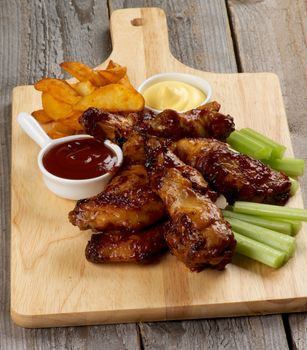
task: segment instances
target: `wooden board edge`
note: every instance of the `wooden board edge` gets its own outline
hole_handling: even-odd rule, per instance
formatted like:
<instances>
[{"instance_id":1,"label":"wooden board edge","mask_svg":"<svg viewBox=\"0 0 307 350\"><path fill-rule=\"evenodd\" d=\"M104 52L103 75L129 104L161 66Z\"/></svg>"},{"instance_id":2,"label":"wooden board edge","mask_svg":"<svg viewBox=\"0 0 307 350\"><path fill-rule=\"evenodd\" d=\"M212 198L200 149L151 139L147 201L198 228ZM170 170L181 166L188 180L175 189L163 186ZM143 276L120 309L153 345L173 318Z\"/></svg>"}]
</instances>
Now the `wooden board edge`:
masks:
<instances>
[{"instance_id":1,"label":"wooden board edge","mask_svg":"<svg viewBox=\"0 0 307 350\"><path fill-rule=\"evenodd\" d=\"M159 308L150 309L147 315L140 316L143 310L130 310L118 311L114 310L99 312L87 312L39 315L27 315L19 313L11 306L11 317L14 323L19 326L25 328L44 328L57 327L84 326L104 324L134 323L137 322L151 322L216 318L265 315L285 313L295 313L307 311L307 296L300 298L295 298L275 300L240 302L229 303L220 305L216 304L212 305Z\"/></svg>"}]
</instances>

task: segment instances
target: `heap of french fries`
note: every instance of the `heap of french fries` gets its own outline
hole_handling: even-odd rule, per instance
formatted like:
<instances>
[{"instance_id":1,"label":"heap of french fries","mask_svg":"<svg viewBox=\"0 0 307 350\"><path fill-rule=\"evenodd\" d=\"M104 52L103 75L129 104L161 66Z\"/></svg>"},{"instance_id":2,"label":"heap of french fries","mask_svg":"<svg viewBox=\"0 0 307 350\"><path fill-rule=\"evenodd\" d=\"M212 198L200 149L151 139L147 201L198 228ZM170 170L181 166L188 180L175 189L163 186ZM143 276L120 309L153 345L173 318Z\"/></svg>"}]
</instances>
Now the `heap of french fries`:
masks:
<instances>
[{"instance_id":1,"label":"heap of french fries","mask_svg":"<svg viewBox=\"0 0 307 350\"><path fill-rule=\"evenodd\" d=\"M57 138L78 133L82 133L82 127L79 123L79 119L82 113L90 107L94 107L111 112L128 112L141 111L144 107L144 99L142 95L137 92L131 84L126 73L127 69L111 61L105 70L94 70L85 64L78 62L63 62L60 66L79 81L75 83L71 83L60 79L46 78L39 81L34 85L35 89L42 92L42 103L43 109L35 111L32 114L44 127L51 138Z\"/></svg>"}]
</instances>

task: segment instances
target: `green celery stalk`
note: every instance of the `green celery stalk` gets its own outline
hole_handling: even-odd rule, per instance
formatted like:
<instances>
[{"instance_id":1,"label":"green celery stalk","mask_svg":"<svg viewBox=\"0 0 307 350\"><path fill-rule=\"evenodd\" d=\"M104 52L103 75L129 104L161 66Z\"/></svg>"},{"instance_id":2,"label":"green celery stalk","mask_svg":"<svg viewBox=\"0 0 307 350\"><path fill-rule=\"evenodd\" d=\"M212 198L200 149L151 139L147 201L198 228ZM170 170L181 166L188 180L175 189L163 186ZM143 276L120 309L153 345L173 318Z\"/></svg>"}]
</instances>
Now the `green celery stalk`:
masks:
<instances>
[{"instance_id":1,"label":"green celery stalk","mask_svg":"<svg viewBox=\"0 0 307 350\"><path fill-rule=\"evenodd\" d=\"M275 221L283 222L288 223L291 225L291 235L294 236L301 230L302 226L302 222L300 221L287 219L272 217L266 217L268 220Z\"/></svg>"},{"instance_id":2,"label":"green celery stalk","mask_svg":"<svg viewBox=\"0 0 307 350\"><path fill-rule=\"evenodd\" d=\"M307 221L307 209L285 207L274 205L255 203L252 202L236 201L233 207L234 212L242 213L264 217L273 217L283 219L287 219L301 221Z\"/></svg>"},{"instance_id":3,"label":"green celery stalk","mask_svg":"<svg viewBox=\"0 0 307 350\"><path fill-rule=\"evenodd\" d=\"M289 178L291 182L290 195L293 196L295 195L299 188L299 184L298 181L290 177L291 178Z\"/></svg>"},{"instance_id":4,"label":"green celery stalk","mask_svg":"<svg viewBox=\"0 0 307 350\"><path fill-rule=\"evenodd\" d=\"M251 137L269 147L272 149L271 156L272 159L278 158L282 158L286 149L286 147L278 143L264 135L252 129L248 128L242 128L244 129L240 129L240 132Z\"/></svg>"},{"instance_id":5,"label":"green celery stalk","mask_svg":"<svg viewBox=\"0 0 307 350\"><path fill-rule=\"evenodd\" d=\"M268 229L261 227L236 219L231 218L227 218L227 220L230 224L232 229L236 232L259 242L260 242L285 253L287 257L293 256L295 249L295 239L291 236L285 235L281 233Z\"/></svg>"},{"instance_id":6,"label":"green celery stalk","mask_svg":"<svg viewBox=\"0 0 307 350\"><path fill-rule=\"evenodd\" d=\"M238 233L233 231L235 238L237 242L236 248L236 252L257 261L274 268L278 268L282 266L286 261L286 255L285 253L272 248L264 244L251 239Z\"/></svg>"},{"instance_id":7,"label":"green celery stalk","mask_svg":"<svg viewBox=\"0 0 307 350\"><path fill-rule=\"evenodd\" d=\"M227 143L238 152L248 155L256 159L269 159L271 154L271 148L267 146L266 146L259 142L246 135L243 134L238 131L233 131L227 139Z\"/></svg>"},{"instance_id":8,"label":"green celery stalk","mask_svg":"<svg viewBox=\"0 0 307 350\"><path fill-rule=\"evenodd\" d=\"M222 210L223 214L226 219L231 218L237 219L246 222L259 226L288 235L292 235L292 227L290 223L278 221L274 221L259 217L250 215L237 213L232 211L224 210Z\"/></svg>"},{"instance_id":9,"label":"green celery stalk","mask_svg":"<svg viewBox=\"0 0 307 350\"><path fill-rule=\"evenodd\" d=\"M305 173L304 172L305 163L303 159L289 158L285 158L281 159L273 159L265 160L265 163L275 170L282 172L289 176L298 177L296 176L301 176Z\"/></svg>"}]
</instances>

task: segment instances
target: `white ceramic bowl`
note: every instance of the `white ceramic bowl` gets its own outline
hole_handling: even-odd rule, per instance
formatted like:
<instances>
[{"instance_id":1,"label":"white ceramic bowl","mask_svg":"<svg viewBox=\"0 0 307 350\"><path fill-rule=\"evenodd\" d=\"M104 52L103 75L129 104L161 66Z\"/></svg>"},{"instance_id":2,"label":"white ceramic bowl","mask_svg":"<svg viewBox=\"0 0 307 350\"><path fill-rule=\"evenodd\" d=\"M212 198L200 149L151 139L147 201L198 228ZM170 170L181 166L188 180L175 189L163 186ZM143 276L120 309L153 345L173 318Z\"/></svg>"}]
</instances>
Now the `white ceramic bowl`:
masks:
<instances>
[{"instance_id":1,"label":"white ceramic bowl","mask_svg":"<svg viewBox=\"0 0 307 350\"><path fill-rule=\"evenodd\" d=\"M200 103L204 104L210 101L212 94L212 90L211 86L208 81L204 79L194 75L183 73L161 73L152 76L148 78L139 86L137 90L142 94L145 90L154 84L159 82L166 81L178 81L186 83L191 85L199 89L204 92L206 96L205 100ZM145 104L146 108L158 113L162 111L150 107ZM177 111L180 112L185 112L183 111Z\"/></svg>"},{"instance_id":2,"label":"white ceramic bowl","mask_svg":"<svg viewBox=\"0 0 307 350\"><path fill-rule=\"evenodd\" d=\"M44 154L56 145L69 141L88 138L93 138L89 135L74 135L52 140L49 137L34 118L27 113L22 112L18 115L17 119L20 125L27 134L42 148L38 155L37 162L38 160L38 166L43 176L44 181L49 190L50 190L60 197L73 200L77 200L89 197L100 193L106 186L116 172L112 171L95 178L77 180L73 179L67 179L56 176L46 170L42 161ZM116 155L117 159L114 169L115 169L121 166L123 159L123 154L121 148L107 139L103 144L107 147Z\"/></svg>"}]
</instances>

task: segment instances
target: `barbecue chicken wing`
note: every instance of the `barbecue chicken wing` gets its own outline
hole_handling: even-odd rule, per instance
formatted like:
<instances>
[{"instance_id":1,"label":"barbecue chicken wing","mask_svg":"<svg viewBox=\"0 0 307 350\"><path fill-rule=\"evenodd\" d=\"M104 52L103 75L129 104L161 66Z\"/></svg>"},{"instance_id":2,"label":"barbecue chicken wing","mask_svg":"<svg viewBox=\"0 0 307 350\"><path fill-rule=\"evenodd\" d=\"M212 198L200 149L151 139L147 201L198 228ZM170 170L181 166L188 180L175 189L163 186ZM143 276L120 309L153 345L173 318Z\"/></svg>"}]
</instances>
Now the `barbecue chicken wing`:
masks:
<instances>
[{"instance_id":1,"label":"barbecue chicken wing","mask_svg":"<svg viewBox=\"0 0 307 350\"><path fill-rule=\"evenodd\" d=\"M216 111L204 108L200 109L196 108L184 113L179 113L170 109L165 110L158 114L147 123L148 134L160 137L176 140L186 137L213 137L220 140L226 140L226 139L234 129L234 124L232 116L222 114Z\"/></svg>"},{"instance_id":2,"label":"barbecue chicken wing","mask_svg":"<svg viewBox=\"0 0 307 350\"><path fill-rule=\"evenodd\" d=\"M168 249L164 236L164 235L168 228L169 222L165 221L149 227L137 232L129 232L125 231L115 232L105 232L92 235L91 239L88 243L85 251L86 257L89 261L96 263L121 262L129 262L146 263L151 261Z\"/></svg>"},{"instance_id":3,"label":"barbecue chicken wing","mask_svg":"<svg viewBox=\"0 0 307 350\"><path fill-rule=\"evenodd\" d=\"M158 195L152 190L146 169L141 165L131 165L120 171L111 181L103 192L91 198L78 201L73 211L69 212L69 219L72 224L79 227L82 230L91 229L96 230L118 230L122 229L135 230L139 230L161 219L165 214L164 206Z\"/></svg>"},{"instance_id":4,"label":"barbecue chicken wing","mask_svg":"<svg viewBox=\"0 0 307 350\"><path fill-rule=\"evenodd\" d=\"M203 177L199 171L183 162L171 151L172 145L172 141L154 137L147 137L146 140L143 139L145 143L146 163L145 162L146 167L149 171L155 168L160 167L161 170L164 166L175 168L181 173L183 177L187 178L191 183L194 190L199 193L204 195L208 195L211 200L215 201L219 195L210 189L208 184ZM155 183L151 182L154 189L158 184L156 180Z\"/></svg>"},{"instance_id":5,"label":"barbecue chicken wing","mask_svg":"<svg viewBox=\"0 0 307 350\"><path fill-rule=\"evenodd\" d=\"M139 113L121 114L114 114L94 108L91 108L84 112L80 118L80 122L88 134L103 140L107 138L119 143L123 142L133 131L138 131L139 133L173 139L177 140L183 137L213 137L224 141L234 129L233 117L218 112L220 106L216 101L191 110L184 113L179 113L173 110L166 110L156 115L148 110Z\"/></svg>"},{"instance_id":6,"label":"barbecue chicken wing","mask_svg":"<svg viewBox=\"0 0 307 350\"><path fill-rule=\"evenodd\" d=\"M160 198L153 190L150 185L147 171L144 166L145 160L144 139L140 134L133 132L128 138L123 147L124 163L123 167L111 181L103 192L91 198L78 201L74 210L69 213L69 219L73 225L78 226L81 230L92 229L97 231L108 230L139 230L160 220L165 214L164 206Z\"/></svg>"},{"instance_id":7,"label":"barbecue chicken wing","mask_svg":"<svg viewBox=\"0 0 307 350\"><path fill-rule=\"evenodd\" d=\"M271 204L284 205L287 201L289 197L291 184L288 176L273 170L259 161L233 151L225 143L212 139L202 139L182 139L175 143L176 154L185 162L200 171L209 184L212 189L224 195L229 203L231 204L238 200L258 202Z\"/></svg>"},{"instance_id":8,"label":"barbecue chicken wing","mask_svg":"<svg viewBox=\"0 0 307 350\"><path fill-rule=\"evenodd\" d=\"M145 141L143 136L137 132L132 132L127 139L127 141L123 144L122 148L124 156L124 166L131 165L135 164L144 165L146 160L145 147Z\"/></svg>"},{"instance_id":9,"label":"barbecue chicken wing","mask_svg":"<svg viewBox=\"0 0 307 350\"><path fill-rule=\"evenodd\" d=\"M192 271L200 271L208 266L218 269L223 269L227 263L229 263L234 253L236 243L229 224L223 218L220 209L211 201L209 197L198 193L194 190L191 181L184 177L179 170L173 167L168 167L168 161L161 152L153 169L149 170L152 182L156 187L158 193L165 205L171 220L168 230L165 233L165 238L171 252Z\"/></svg>"},{"instance_id":10,"label":"barbecue chicken wing","mask_svg":"<svg viewBox=\"0 0 307 350\"><path fill-rule=\"evenodd\" d=\"M94 108L90 108L81 115L79 121L80 123L88 134L91 135L97 139L102 140L109 139L115 142L121 143L127 139L129 135L135 128L139 121L139 117L137 113L131 113L127 115L123 114L115 114Z\"/></svg>"}]
</instances>

